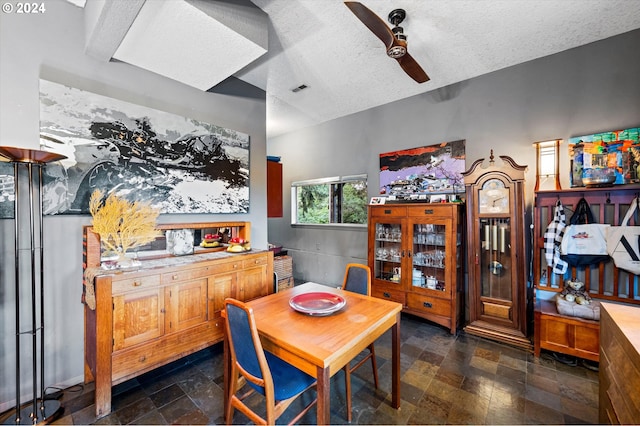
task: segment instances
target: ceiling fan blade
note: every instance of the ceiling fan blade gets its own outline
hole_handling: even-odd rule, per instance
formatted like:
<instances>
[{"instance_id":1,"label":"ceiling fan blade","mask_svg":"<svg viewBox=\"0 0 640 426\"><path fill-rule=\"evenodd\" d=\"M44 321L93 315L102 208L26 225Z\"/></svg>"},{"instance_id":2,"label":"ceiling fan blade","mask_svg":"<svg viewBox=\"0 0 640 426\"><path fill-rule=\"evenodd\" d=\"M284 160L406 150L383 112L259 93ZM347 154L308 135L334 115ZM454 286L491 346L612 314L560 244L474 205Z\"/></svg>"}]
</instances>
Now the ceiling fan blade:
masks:
<instances>
[{"instance_id":1,"label":"ceiling fan blade","mask_svg":"<svg viewBox=\"0 0 640 426\"><path fill-rule=\"evenodd\" d=\"M397 59L400 65L406 73L418 83L423 83L429 81L430 79L426 73L421 67L411 56L408 52L405 55Z\"/></svg>"},{"instance_id":2,"label":"ceiling fan blade","mask_svg":"<svg viewBox=\"0 0 640 426\"><path fill-rule=\"evenodd\" d=\"M359 2L353 1L344 1L345 5L355 14L357 18L365 24L385 45L387 49L393 45L396 41L393 33L386 23L368 8Z\"/></svg>"}]
</instances>

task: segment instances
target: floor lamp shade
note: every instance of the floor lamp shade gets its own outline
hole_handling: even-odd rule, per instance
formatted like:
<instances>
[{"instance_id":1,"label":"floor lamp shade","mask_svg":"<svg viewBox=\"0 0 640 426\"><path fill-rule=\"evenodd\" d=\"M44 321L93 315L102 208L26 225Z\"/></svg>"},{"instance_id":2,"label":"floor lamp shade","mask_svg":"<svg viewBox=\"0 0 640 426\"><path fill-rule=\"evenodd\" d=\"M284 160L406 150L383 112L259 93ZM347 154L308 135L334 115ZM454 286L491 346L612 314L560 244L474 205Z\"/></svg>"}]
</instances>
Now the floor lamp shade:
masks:
<instances>
[{"instance_id":1,"label":"floor lamp shade","mask_svg":"<svg viewBox=\"0 0 640 426\"><path fill-rule=\"evenodd\" d=\"M4 424L32 424L48 422L59 413L61 407L59 401L45 399L44 372L44 303L45 299L43 247L43 211L42 207L43 169L47 163L60 160L67 157L54 153L15 147L0 146L0 155L13 164L14 180L14 204L15 300L16 402L15 413L4 420ZM21 363L25 348L31 350L31 379L33 383L33 396L29 403L23 404L21 400L21 388L22 384ZM21 312L22 298L30 297L30 313Z\"/></svg>"}]
</instances>

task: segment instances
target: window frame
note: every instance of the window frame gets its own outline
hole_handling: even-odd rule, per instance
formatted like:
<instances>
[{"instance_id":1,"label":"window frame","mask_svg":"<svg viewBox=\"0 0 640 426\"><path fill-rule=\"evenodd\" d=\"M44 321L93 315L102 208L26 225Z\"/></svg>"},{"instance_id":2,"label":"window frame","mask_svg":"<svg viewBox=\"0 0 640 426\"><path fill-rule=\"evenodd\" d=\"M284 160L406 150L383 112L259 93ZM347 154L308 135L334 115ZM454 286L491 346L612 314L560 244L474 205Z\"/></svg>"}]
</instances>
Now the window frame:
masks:
<instances>
[{"instance_id":1,"label":"window frame","mask_svg":"<svg viewBox=\"0 0 640 426\"><path fill-rule=\"evenodd\" d=\"M364 181L368 188L368 174L355 174L357 175L334 176L307 180L295 181L291 183L291 225L297 227L318 227L325 228L329 227L344 228L352 227L360 229L368 227L367 223L360 224L352 223L331 222L337 214L341 214L341 204L338 206L331 200L329 215L330 222L325 224L319 223L301 223L297 222L298 216L298 203L297 194L298 188L306 186L342 184L359 181ZM368 193L364 200L366 208L368 204ZM334 190L330 190L329 197L335 196Z\"/></svg>"}]
</instances>

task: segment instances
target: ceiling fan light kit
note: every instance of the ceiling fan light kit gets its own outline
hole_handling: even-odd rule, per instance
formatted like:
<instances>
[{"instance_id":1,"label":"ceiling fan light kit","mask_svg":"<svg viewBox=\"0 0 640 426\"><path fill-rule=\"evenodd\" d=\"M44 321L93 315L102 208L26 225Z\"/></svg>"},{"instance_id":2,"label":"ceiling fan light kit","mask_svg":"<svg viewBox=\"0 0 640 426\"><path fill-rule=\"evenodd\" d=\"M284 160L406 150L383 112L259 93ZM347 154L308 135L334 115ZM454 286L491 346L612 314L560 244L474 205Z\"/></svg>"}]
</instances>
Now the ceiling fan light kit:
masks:
<instances>
[{"instance_id":1,"label":"ceiling fan light kit","mask_svg":"<svg viewBox=\"0 0 640 426\"><path fill-rule=\"evenodd\" d=\"M377 15L365 6L359 2L351 1L346 1L345 4L364 25L370 30L385 44L387 55L392 58L397 60L402 69L412 78L419 83L423 83L430 80L428 75L408 52L407 45L407 37L404 33L404 29L398 25L406 18L406 12L402 9L395 9L390 12L388 16L388 21L394 26L391 28Z\"/></svg>"}]
</instances>

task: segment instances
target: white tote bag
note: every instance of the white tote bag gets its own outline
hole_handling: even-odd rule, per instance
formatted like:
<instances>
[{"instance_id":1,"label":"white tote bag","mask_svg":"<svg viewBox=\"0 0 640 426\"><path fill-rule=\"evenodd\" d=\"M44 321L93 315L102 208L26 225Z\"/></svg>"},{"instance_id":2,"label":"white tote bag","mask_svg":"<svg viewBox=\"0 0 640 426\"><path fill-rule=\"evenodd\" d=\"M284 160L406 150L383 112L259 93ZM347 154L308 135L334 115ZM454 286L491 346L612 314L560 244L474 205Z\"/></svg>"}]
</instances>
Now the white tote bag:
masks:
<instances>
[{"instance_id":1,"label":"white tote bag","mask_svg":"<svg viewBox=\"0 0 640 426\"><path fill-rule=\"evenodd\" d=\"M629 208L620 225L621 226L611 226L607 232L607 249L608 253L613 259L616 266L629 272L636 275L640 275L640 226L628 226L628 222L638 207L638 198L635 198Z\"/></svg>"},{"instance_id":2,"label":"white tote bag","mask_svg":"<svg viewBox=\"0 0 640 426\"><path fill-rule=\"evenodd\" d=\"M611 227L606 224L589 223L591 224L584 224L570 225L566 227L561 244L561 250L564 255L607 255L607 230Z\"/></svg>"}]
</instances>

